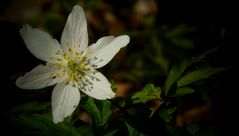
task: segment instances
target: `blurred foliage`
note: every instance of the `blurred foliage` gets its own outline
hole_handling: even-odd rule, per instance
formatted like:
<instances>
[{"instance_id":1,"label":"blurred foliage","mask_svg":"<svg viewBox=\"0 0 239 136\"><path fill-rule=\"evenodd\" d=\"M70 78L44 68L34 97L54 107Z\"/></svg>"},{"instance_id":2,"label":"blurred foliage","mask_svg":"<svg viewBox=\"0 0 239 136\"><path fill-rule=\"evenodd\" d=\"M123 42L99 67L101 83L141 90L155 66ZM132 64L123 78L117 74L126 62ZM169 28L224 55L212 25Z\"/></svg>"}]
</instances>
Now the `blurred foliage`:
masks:
<instances>
[{"instance_id":1,"label":"blurred foliage","mask_svg":"<svg viewBox=\"0 0 239 136\"><path fill-rule=\"evenodd\" d=\"M167 21L162 14L170 15L171 11L167 10L168 14L162 12L161 5L166 4L155 0L129 0L121 1L99 0L83 0L79 1L73 0L55 0L51 1L45 0L35 1L25 0L21 2L17 0L5 1L1 1L1 27L5 35L7 44L14 47L5 46L6 50L11 50L14 55L19 56L9 60L5 63L11 67L7 70L7 88L8 92L2 96L1 100L6 99L10 102L5 104L2 109L4 110L3 115L5 127L17 132L8 131L9 135L38 135L51 136L55 135L64 136L91 136L96 135L103 136L120 136L124 135L135 136L153 135L172 136L214 136L222 134L221 124L224 123L221 114L224 110L218 102L224 103L223 97L225 76L229 68L223 53L221 44L225 35L223 27L217 27L217 24L209 24L211 28L207 31L197 24L189 23L173 22ZM83 6L86 13L90 43L94 42L100 37L107 35L115 35L126 34L130 36L130 44L119 52L113 60L105 67L99 70L103 73L110 79L112 79L112 88L117 94L116 99L100 101L87 96L82 97L79 105L73 115L67 118L64 122L57 124L52 123L50 98L52 87L36 90L21 90L15 87L14 83L17 77L42 62L34 58L27 50L22 49L24 44L19 37L19 29L23 24L27 23L47 31L54 37L59 39L67 17L72 8L75 4L79 4ZM207 39L209 34L212 39ZM10 30L4 26L11 28ZM13 35L13 39L9 38ZM173 6L173 3L168 7Z\"/></svg>"}]
</instances>

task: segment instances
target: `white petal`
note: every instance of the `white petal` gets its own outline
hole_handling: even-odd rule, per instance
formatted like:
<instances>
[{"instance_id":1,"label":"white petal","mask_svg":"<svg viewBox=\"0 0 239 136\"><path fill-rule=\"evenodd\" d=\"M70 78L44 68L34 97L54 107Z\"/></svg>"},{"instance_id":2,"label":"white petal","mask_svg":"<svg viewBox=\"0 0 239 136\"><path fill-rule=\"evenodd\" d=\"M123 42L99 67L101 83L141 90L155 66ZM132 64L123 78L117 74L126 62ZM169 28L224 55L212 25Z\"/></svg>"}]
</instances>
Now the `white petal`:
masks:
<instances>
[{"instance_id":1,"label":"white petal","mask_svg":"<svg viewBox=\"0 0 239 136\"><path fill-rule=\"evenodd\" d=\"M80 45L80 49L79 50L81 51L87 48L88 44L88 39L87 24L85 14L81 6L75 6L72 11L68 17L65 27L62 34L61 40L61 44L65 50L66 52L68 47L69 48L75 49L75 47L79 47Z\"/></svg>"},{"instance_id":2,"label":"white petal","mask_svg":"<svg viewBox=\"0 0 239 136\"><path fill-rule=\"evenodd\" d=\"M45 32L38 29L33 28L29 25L22 26L24 27L20 29L20 33L27 47L34 56L44 61L49 62L51 61L51 56L52 58L55 54L57 50L62 51L62 49L59 44L57 40L53 39L50 35Z\"/></svg>"},{"instance_id":3,"label":"white petal","mask_svg":"<svg viewBox=\"0 0 239 136\"><path fill-rule=\"evenodd\" d=\"M122 47L125 47L129 42L129 36L125 35L121 35L123 36L114 37L110 36L101 38L94 44L93 44L87 48L88 53L89 52L91 52L93 53L87 56L87 58L92 61L90 61L91 65L94 65L96 69L102 67L108 63ZM95 58L97 59L94 59Z\"/></svg>"},{"instance_id":4,"label":"white petal","mask_svg":"<svg viewBox=\"0 0 239 136\"><path fill-rule=\"evenodd\" d=\"M63 121L65 117L66 117L72 114L72 113L75 109L79 103L80 99L80 93L78 88L77 87L73 87L71 83L66 84L66 82L61 82L56 85L52 93L52 106L53 122L56 123Z\"/></svg>"},{"instance_id":5,"label":"white petal","mask_svg":"<svg viewBox=\"0 0 239 136\"><path fill-rule=\"evenodd\" d=\"M95 73L94 76L98 79L100 80L92 80L90 77L86 76L87 80L92 83L92 85L86 82L83 82L87 85L82 87L85 87L82 89L83 88L79 89L84 92L86 94L96 99L102 100L109 99L113 98L115 95L116 94L112 91L111 86L111 85L108 81L104 75L99 72Z\"/></svg>"},{"instance_id":6,"label":"white petal","mask_svg":"<svg viewBox=\"0 0 239 136\"><path fill-rule=\"evenodd\" d=\"M51 74L54 72L58 72L57 71L56 67L51 66L47 65L46 66L42 65L39 65L36 67L31 71L25 74L24 76L20 77L16 80L16 84L19 88L26 89L38 89L43 88L47 86L54 85L56 83L61 81L64 76L53 79L50 75Z\"/></svg>"}]
</instances>

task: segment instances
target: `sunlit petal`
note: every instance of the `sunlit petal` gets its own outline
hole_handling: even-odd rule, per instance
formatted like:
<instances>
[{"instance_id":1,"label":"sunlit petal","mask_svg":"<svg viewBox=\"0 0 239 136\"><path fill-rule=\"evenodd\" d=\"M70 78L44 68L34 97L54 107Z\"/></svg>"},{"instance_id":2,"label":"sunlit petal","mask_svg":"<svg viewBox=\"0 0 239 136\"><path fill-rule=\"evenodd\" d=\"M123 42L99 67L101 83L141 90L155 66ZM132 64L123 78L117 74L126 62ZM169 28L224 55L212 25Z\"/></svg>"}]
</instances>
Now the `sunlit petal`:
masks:
<instances>
[{"instance_id":1,"label":"sunlit petal","mask_svg":"<svg viewBox=\"0 0 239 136\"><path fill-rule=\"evenodd\" d=\"M67 21L62 34L61 40L61 44L65 51L67 51L69 47L70 49L71 47L74 52L76 49L76 47L80 46L80 48L79 50L81 51L87 48L88 44L88 39L87 24L85 14L81 6L74 6L73 10L72 11L68 17Z\"/></svg>"},{"instance_id":2,"label":"sunlit petal","mask_svg":"<svg viewBox=\"0 0 239 136\"><path fill-rule=\"evenodd\" d=\"M84 84L86 85L82 86L85 88L80 88L80 90L84 92L86 94L96 99L102 100L109 99L113 98L115 95L116 94L112 91L111 86L111 85L104 75L99 72L96 72L94 75L94 79L87 76L86 77L88 81L87 83L85 80Z\"/></svg>"},{"instance_id":3,"label":"sunlit petal","mask_svg":"<svg viewBox=\"0 0 239 136\"><path fill-rule=\"evenodd\" d=\"M56 52L58 51L62 51L62 49L59 44L57 40L53 39L50 35L45 32L38 29L33 28L29 25L25 25L24 27L20 29L20 33L27 47L32 54L36 57L42 60L47 62L51 62L51 58L54 57Z\"/></svg>"},{"instance_id":4,"label":"sunlit petal","mask_svg":"<svg viewBox=\"0 0 239 136\"><path fill-rule=\"evenodd\" d=\"M114 37L110 36L106 37L104 37L100 39L94 44L93 44L87 48L88 53L89 52L92 52L92 54L88 55L88 59L92 61L89 62L96 68L100 68L107 64L115 55L117 53L118 53L121 48L126 46L129 42L129 37L126 35L121 35L123 36Z\"/></svg>"},{"instance_id":5,"label":"sunlit petal","mask_svg":"<svg viewBox=\"0 0 239 136\"><path fill-rule=\"evenodd\" d=\"M78 88L73 86L71 83L61 82L56 85L52 93L52 109L53 119L54 123L57 123L63 121L65 117L70 116L75 109L79 103L80 99L80 93Z\"/></svg>"},{"instance_id":6,"label":"sunlit petal","mask_svg":"<svg viewBox=\"0 0 239 136\"><path fill-rule=\"evenodd\" d=\"M27 73L23 76L19 77L16 81L16 85L20 88L25 89L39 89L48 86L53 85L58 82L62 80L64 80L63 79L65 75L64 75L60 77L52 78L51 74L54 73L58 72L57 68L53 66L45 65L47 66L41 65L39 65L36 67L31 71ZM60 70L59 72L61 72Z\"/></svg>"}]
</instances>

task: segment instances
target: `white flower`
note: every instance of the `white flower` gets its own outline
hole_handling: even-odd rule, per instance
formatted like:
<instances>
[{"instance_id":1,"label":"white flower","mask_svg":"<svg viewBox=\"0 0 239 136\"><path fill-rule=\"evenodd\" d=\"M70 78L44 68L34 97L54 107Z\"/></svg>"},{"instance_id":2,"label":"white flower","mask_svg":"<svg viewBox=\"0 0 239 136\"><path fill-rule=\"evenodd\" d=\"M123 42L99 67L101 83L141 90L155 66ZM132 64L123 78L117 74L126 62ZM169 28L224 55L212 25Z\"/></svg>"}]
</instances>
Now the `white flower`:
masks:
<instances>
[{"instance_id":1,"label":"white flower","mask_svg":"<svg viewBox=\"0 0 239 136\"><path fill-rule=\"evenodd\" d=\"M56 123L63 121L65 117L70 116L80 102L80 90L86 94L96 99L102 100L114 98L115 93L111 90L111 85L108 81L105 76L100 73L96 69L100 68L107 64L122 47L126 46L129 42L129 37L126 35L116 37L112 36L101 37L97 42L88 47L88 36L86 18L83 9L79 6L75 6L69 16L62 34L61 41L61 45L47 33L27 25L20 29L20 33L27 47L34 56L46 62L46 65L40 65L36 67L31 71L25 74L24 76L17 79L16 84L19 88L28 89L37 89L56 84L52 93L52 107L53 121Z\"/></svg>"}]
</instances>

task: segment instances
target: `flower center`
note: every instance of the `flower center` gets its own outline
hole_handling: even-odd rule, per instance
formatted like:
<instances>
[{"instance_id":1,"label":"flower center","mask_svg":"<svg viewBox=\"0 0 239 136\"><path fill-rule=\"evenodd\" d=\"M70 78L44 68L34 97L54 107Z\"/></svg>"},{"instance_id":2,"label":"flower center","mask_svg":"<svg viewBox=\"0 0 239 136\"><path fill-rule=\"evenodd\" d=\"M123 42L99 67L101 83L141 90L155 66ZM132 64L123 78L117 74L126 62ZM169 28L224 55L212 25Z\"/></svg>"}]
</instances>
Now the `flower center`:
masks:
<instances>
[{"instance_id":1,"label":"flower center","mask_svg":"<svg viewBox=\"0 0 239 136\"><path fill-rule=\"evenodd\" d=\"M55 54L62 58L60 58L56 57L51 59L56 62L55 63L51 63L51 65L58 69L57 70L53 72L52 72L50 76L54 79L60 77L64 77L64 75L67 75L67 77L63 79L65 79L67 84L71 83L73 86L77 86L82 90L86 91L90 91L93 87L93 82L97 81L101 81L96 76L97 71L93 69L97 66L94 63L92 66L91 61L97 60L97 58L95 57L88 59L87 60L87 55L91 54L93 52L89 51L85 52L81 51L82 52L76 52L78 51L73 52L71 48L68 48L68 52L61 52L59 51ZM102 61L101 59L99 62Z\"/></svg>"},{"instance_id":2,"label":"flower center","mask_svg":"<svg viewBox=\"0 0 239 136\"><path fill-rule=\"evenodd\" d=\"M67 64L68 79L66 80L70 81L74 81L79 82L79 81L84 79L85 77L85 75L91 75L92 71L91 73L91 67L92 66L88 65L87 61L88 62L85 57L81 57L83 58L79 61L75 60L69 60Z\"/></svg>"},{"instance_id":3,"label":"flower center","mask_svg":"<svg viewBox=\"0 0 239 136\"><path fill-rule=\"evenodd\" d=\"M66 70L68 74L68 78L67 79L68 83L71 82L73 83L73 86L78 86L81 90L86 91L91 91L92 88L93 90L93 82L94 80L99 81L101 80L96 77L95 76L96 72L90 64L89 66L89 60L86 59L86 57L82 57L80 61L74 60L69 60L67 64L67 68Z\"/></svg>"},{"instance_id":4,"label":"flower center","mask_svg":"<svg viewBox=\"0 0 239 136\"><path fill-rule=\"evenodd\" d=\"M84 64L80 63L82 64L78 64L78 63L71 60L70 60L67 65L68 68L73 72L81 71L84 67Z\"/></svg>"}]
</instances>

